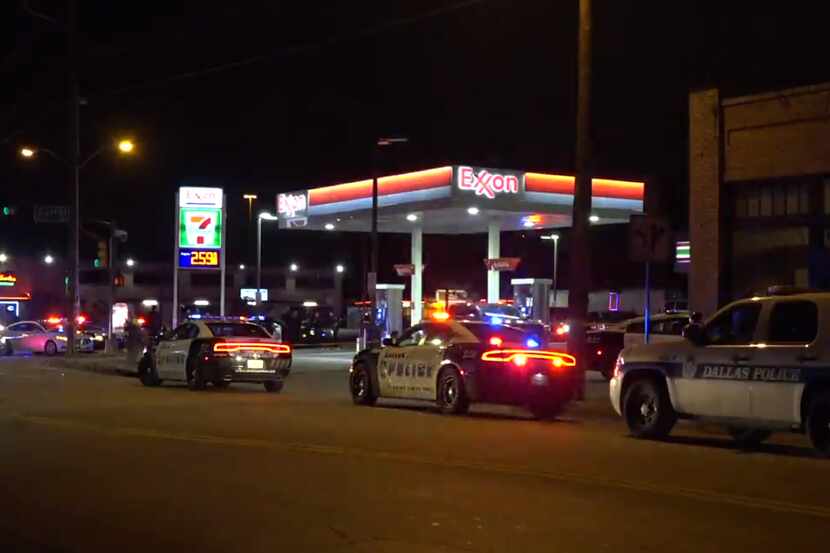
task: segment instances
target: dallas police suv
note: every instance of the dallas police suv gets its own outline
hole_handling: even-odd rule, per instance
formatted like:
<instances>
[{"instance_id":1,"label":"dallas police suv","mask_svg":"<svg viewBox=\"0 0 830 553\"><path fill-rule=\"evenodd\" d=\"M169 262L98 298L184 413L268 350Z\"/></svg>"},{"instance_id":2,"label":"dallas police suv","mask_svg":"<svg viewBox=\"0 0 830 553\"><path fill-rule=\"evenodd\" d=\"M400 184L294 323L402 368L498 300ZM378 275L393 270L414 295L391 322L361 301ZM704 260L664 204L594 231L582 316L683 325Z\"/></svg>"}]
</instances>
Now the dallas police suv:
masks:
<instances>
[{"instance_id":1,"label":"dallas police suv","mask_svg":"<svg viewBox=\"0 0 830 553\"><path fill-rule=\"evenodd\" d=\"M471 402L501 403L527 406L538 418L554 417L571 397L574 389L575 358L567 354L540 349L541 341L516 328L475 321L447 321L443 322L427 322L410 327L398 339L384 339L384 347L366 349L357 354L350 369L349 383L353 401L360 405L373 405L378 397L391 398L418 399L436 402L442 413L465 413Z\"/></svg>"},{"instance_id":2,"label":"dallas police suv","mask_svg":"<svg viewBox=\"0 0 830 553\"><path fill-rule=\"evenodd\" d=\"M232 382L246 382L261 383L267 392L279 392L282 388L292 362L291 347L274 339L259 325L232 320L188 321L160 339L157 344L147 349L139 362L138 373L144 386L158 386L165 380L175 380L186 381L191 390L202 390L210 382L214 387L223 388Z\"/></svg>"},{"instance_id":3,"label":"dallas police suv","mask_svg":"<svg viewBox=\"0 0 830 553\"><path fill-rule=\"evenodd\" d=\"M777 287L769 295L737 301L724 307L703 325L691 324L685 331L686 341L671 343L658 343L627 348L620 352L610 384L610 397L614 408L625 420L632 434L637 437L660 438L668 435L678 418L702 418L722 422L739 442L749 445L760 443L774 430L790 430L807 433L816 449L825 456L830 456L830 293L802 293Z\"/></svg>"}]
</instances>

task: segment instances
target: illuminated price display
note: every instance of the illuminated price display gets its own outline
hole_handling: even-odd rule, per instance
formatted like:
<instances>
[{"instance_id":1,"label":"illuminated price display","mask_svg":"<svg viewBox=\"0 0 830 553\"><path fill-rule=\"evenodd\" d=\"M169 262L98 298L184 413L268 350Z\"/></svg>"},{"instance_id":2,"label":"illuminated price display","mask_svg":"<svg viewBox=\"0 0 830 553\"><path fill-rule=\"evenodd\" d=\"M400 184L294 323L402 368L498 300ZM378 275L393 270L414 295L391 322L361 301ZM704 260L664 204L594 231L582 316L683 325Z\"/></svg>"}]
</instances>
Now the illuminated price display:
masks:
<instances>
[{"instance_id":1,"label":"illuminated price display","mask_svg":"<svg viewBox=\"0 0 830 553\"><path fill-rule=\"evenodd\" d=\"M181 249L179 253L179 268L184 269L216 269L220 268L220 252L217 250L193 249Z\"/></svg>"}]
</instances>

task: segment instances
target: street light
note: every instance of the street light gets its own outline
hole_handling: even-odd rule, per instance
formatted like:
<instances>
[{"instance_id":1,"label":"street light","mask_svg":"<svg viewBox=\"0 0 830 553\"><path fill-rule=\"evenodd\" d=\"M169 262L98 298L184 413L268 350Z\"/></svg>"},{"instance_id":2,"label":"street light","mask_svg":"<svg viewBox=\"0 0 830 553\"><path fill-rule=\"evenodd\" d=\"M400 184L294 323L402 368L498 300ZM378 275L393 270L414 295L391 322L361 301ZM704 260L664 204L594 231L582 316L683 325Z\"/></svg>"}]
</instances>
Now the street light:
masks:
<instances>
[{"instance_id":1,"label":"street light","mask_svg":"<svg viewBox=\"0 0 830 553\"><path fill-rule=\"evenodd\" d=\"M560 235L556 233L551 233L553 234L540 236L544 240L553 240L554 246L554 263L553 286L553 305L555 308L557 303L558 281L558 243Z\"/></svg>"},{"instance_id":2,"label":"street light","mask_svg":"<svg viewBox=\"0 0 830 553\"><path fill-rule=\"evenodd\" d=\"M77 95L77 81L75 81L75 92L72 103L73 107L74 135L72 155L67 159L47 148L25 147L21 148L20 155L26 159L33 159L38 152L43 152L59 161L72 170L73 177L72 212L72 220L70 224L70 266L69 281L71 304L71 314L67 321L67 356L75 355L75 322L80 314L80 289L79 282L80 266L79 251L80 229L80 170L105 150L114 150L123 154L131 154L135 148L133 141L125 138L115 143L104 144L95 150L85 159L81 160L78 132L78 111L79 99ZM52 261L43 260L50 265L54 259L47 255Z\"/></svg>"},{"instance_id":3,"label":"street light","mask_svg":"<svg viewBox=\"0 0 830 553\"><path fill-rule=\"evenodd\" d=\"M0 253L0 263L5 263L8 261L8 257L6 253L2 252L4 253Z\"/></svg>"},{"instance_id":4,"label":"street light","mask_svg":"<svg viewBox=\"0 0 830 553\"><path fill-rule=\"evenodd\" d=\"M48 254L47 253L43 259L43 260L45 264L50 265L54 262L54 258L52 255Z\"/></svg>"},{"instance_id":5,"label":"street light","mask_svg":"<svg viewBox=\"0 0 830 553\"><path fill-rule=\"evenodd\" d=\"M255 301L258 308L261 296L261 264L262 242L261 234L262 230L262 220L271 221L277 221L278 217L268 212L261 212L258 217L257 222L257 260L256 283L257 288L256 292ZM240 269L244 269L244 265L240 265Z\"/></svg>"},{"instance_id":6,"label":"street light","mask_svg":"<svg viewBox=\"0 0 830 553\"><path fill-rule=\"evenodd\" d=\"M244 264L240 264L239 266L239 270L245 270L246 266Z\"/></svg>"},{"instance_id":7,"label":"street light","mask_svg":"<svg viewBox=\"0 0 830 553\"><path fill-rule=\"evenodd\" d=\"M335 229L335 225L332 223L327 223L324 225L324 229L328 231L332 231Z\"/></svg>"},{"instance_id":8,"label":"street light","mask_svg":"<svg viewBox=\"0 0 830 553\"><path fill-rule=\"evenodd\" d=\"M248 193L242 195L243 199L248 200L248 212L249 224L252 219L252 202L258 198L257 194L252 194Z\"/></svg>"},{"instance_id":9,"label":"street light","mask_svg":"<svg viewBox=\"0 0 830 553\"><path fill-rule=\"evenodd\" d=\"M418 216L416 214L412 213L411 213L406 216L407 221L411 222L415 222L418 220Z\"/></svg>"},{"instance_id":10,"label":"street light","mask_svg":"<svg viewBox=\"0 0 830 553\"><path fill-rule=\"evenodd\" d=\"M478 207L474 206L472 206L467 209L467 213L470 215L478 215L480 211Z\"/></svg>"},{"instance_id":11,"label":"street light","mask_svg":"<svg viewBox=\"0 0 830 553\"><path fill-rule=\"evenodd\" d=\"M335 269L337 273L344 273L345 269L345 267L341 264L337 264L339 265L336 265Z\"/></svg>"},{"instance_id":12,"label":"street light","mask_svg":"<svg viewBox=\"0 0 830 553\"><path fill-rule=\"evenodd\" d=\"M378 215L378 189L377 162L376 158L380 148L398 144L404 144L410 140L406 137L381 137L376 140L375 145L372 151L372 201L371 224L371 239L370 276L367 282L367 290L371 296L374 296L374 288L377 282L377 276L379 269Z\"/></svg>"},{"instance_id":13,"label":"street light","mask_svg":"<svg viewBox=\"0 0 830 553\"><path fill-rule=\"evenodd\" d=\"M289 268L291 272L296 272L299 270L299 266L295 263L291 263Z\"/></svg>"},{"instance_id":14,"label":"street light","mask_svg":"<svg viewBox=\"0 0 830 553\"><path fill-rule=\"evenodd\" d=\"M588 218L590 223L595 223L599 222L600 218L598 215L592 214Z\"/></svg>"},{"instance_id":15,"label":"street light","mask_svg":"<svg viewBox=\"0 0 830 553\"><path fill-rule=\"evenodd\" d=\"M131 268L135 266L136 265L136 261L132 258L128 258L125 263L126 263L126 266Z\"/></svg>"},{"instance_id":16,"label":"street light","mask_svg":"<svg viewBox=\"0 0 830 553\"><path fill-rule=\"evenodd\" d=\"M135 145L130 139L122 139L118 144L118 150L122 153L128 154L133 152Z\"/></svg>"}]
</instances>

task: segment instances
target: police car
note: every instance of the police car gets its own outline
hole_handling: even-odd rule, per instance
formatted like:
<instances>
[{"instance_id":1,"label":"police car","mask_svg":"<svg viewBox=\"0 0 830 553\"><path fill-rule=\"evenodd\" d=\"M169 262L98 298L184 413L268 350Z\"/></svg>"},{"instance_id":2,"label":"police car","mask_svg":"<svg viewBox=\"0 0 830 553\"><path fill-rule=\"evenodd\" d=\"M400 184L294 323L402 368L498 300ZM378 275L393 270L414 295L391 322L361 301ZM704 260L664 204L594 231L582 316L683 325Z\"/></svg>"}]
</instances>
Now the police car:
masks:
<instances>
[{"instance_id":1,"label":"police car","mask_svg":"<svg viewBox=\"0 0 830 553\"><path fill-rule=\"evenodd\" d=\"M262 383L268 392L279 392L289 372L292 361L292 351L289 345L275 340L260 326L242 321L230 320L188 321L163 337L153 346L147 349L139 362L138 373L142 383L146 386L157 386L167 380L185 381L191 390L202 390L209 383L222 389L232 382L245 382Z\"/></svg>"},{"instance_id":2,"label":"police car","mask_svg":"<svg viewBox=\"0 0 830 553\"><path fill-rule=\"evenodd\" d=\"M384 340L383 347L364 350L357 354L350 369L349 383L353 401L360 405L372 405L380 397L435 401L442 413L463 414L472 402L500 403L527 406L538 418L554 417L572 396L576 381L575 358L567 354L543 350L536 339L519 329L504 325L495 325L477 321L426 322L410 327L397 338Z\"/></svg>"},{"instance_id":3,"label":"police car","mask_svg":"<svg viewBox=\"0 0 830 553\"><path fill-rule=\"evenodd\" d=\"M830 455L830 347L830 293L803 293L777 289L766 295L737 301L723 308L704 324L688 325L683 342L654 343L624 349L619 355L610 384L610 397L614 408L624 419L634 437L661 438L667 436L678 418L709 419L723 423L734 437L745 445L759 444L775 430L793 430L807 433L816 449L825 455Z\"/></svg>"},{"instance_id":4,"label":"police car","mask_svg":"<svg viewBox=\"0 0 830 553\"><path fill-rule=\"evenodd\" d=\"M588 355L586 361L586 369L599 371L609 381L613 374L613 369L617 356L622 349L645 343L645 317L636 317L616 324L608 325L601 329L586 331L586 342L588 346ZM649 338L650 342L683 342L682 331L690 322L690 313L685 312L652 315L650 319Z\"/></svg>"}]
</instances>

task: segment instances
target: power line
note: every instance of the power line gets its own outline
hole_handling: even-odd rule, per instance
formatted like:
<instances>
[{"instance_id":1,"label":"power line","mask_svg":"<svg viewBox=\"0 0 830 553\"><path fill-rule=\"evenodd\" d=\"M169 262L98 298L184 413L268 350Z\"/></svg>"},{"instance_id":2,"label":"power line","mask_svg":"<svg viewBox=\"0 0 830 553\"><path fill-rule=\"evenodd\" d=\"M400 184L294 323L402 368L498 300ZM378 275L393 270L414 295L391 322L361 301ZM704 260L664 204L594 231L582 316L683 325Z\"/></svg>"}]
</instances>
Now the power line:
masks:
<instances>
[{"instance_id":1,"label":"power line","mask_svg":"<svg viewBox=\"0 0 830 553\"><path fill-rule=\"evenodd\" d=\"M123 87L91 94L90 97L98 97L121 94L133 90L163 85L241 68L309 51L321 49L345 42L354 41L375 36L396 28L412 25L450 13L467 9L476 5L484 3L489 0L464 0L419 14L387 20L354 33L337 35L315 42L280 48L272 51L209 67L180 73L157 79L127 85Z\"/></svg>"}]
</instances>

